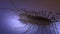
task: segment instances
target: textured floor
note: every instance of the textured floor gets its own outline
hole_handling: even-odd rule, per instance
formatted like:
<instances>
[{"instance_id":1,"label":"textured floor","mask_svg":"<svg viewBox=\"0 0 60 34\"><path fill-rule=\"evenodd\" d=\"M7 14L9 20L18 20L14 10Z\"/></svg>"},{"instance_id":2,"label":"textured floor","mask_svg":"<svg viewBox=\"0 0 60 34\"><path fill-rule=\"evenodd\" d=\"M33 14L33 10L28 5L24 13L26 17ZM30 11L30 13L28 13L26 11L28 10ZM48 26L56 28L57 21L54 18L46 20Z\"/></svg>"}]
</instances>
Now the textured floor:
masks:
<instances>
[{"instance_id":1,"label":"textured floor","mask_svg":"<svg viewBox=\"0 0 60 34\"><path fill-rule=\"evenodd\" d=\"M59 1L52 1L52 2L51 1L40 1L39 3L38 1L23 1L23 0L20 1L20 0L13 0L14 3L16 4L13 6L13 4L11 4L12 2L10 2L10 0L0 0L0 32L1 34L24 34L25 33L25 34L37 34L37 32L38 32L38 34L46 34L46 33L49 34L49 33L45 32L46 31L46 29L48 29L49 27L47 26L47 28L45 29L45 27L44 26L41 26L39 27L39 31L38 31L38 27L36 25L34 26L33 24L31 28L29 29L29 26L31 26L29 24L27 25L26 24L23 24L18 20L19 18L16 12L16 9L15 6L18 8L17 10L21 8L25 8L29 10L39 10L40 9L40 10L47 10L47 11L50 10L53 11L53 13L60 13L59 11L60 11L60 5L59 5ZM60 23L58 18L58 22L56 22L56 27L57 27L57 30L55 30L56 31L56 34L60 34ZM54 30L50 25L50 28L52 32L52 34L55 34L53 30ZM57 15L58 17L60 17L60 15ZM41 4L41 3L43 3ZM45 4L47 4L45 5ZM42 29L42 28L44 28ZM44 29L44 31L43 30ZM50 32L50 31L48 30ZM35 3L36 2L36 3ZM26 26L25 26L26 25ZM42 29L42 30L41 30ZM42 31L43 31L43 32ZM57 31L58 31L58 32ZM26 33L27 32L27 33ZM43 33L44 32L44 33Z\"/></svg>"}]
</instances>

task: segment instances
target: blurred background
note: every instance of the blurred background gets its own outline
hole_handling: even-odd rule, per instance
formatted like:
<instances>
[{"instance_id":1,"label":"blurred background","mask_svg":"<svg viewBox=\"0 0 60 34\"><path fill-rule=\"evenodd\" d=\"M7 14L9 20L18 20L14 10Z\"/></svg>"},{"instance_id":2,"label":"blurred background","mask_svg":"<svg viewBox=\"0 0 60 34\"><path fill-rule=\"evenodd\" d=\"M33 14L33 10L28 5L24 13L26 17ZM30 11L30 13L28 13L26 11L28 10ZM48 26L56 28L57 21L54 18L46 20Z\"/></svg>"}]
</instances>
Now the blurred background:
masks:
<instances>
[{"instance_id":1,"label":"blurred background","mask_svg":"<svg viewBox=\"0 0 60 34\"><path fill-rule=\"evenodd\" d=\"M30 25L25 26L26 24L22 24L18 19L19 19L19 17L17 13L17 10L21 9L21 8L26 8L27 10L34 10L37 11L37 10L42 10L45 11L46 10L46 11L52 11L53 13L56 14L57 17L60 17L60 0L0 0L0 34L37 34L36 32L37 32L37 26L34 27L34 26L31 27L30 31L27 32L27 33L24 32L30 28L28 28ZM56 31L57 33L54 33L52 30L54 29L51 28L52 34L60 34L60 18L56 20L58 20L58 22L56 22L56 28L57 28L57 31ZM40 31L38 31L38 34L46 34L47 33L41 32L41 28ZM33 27L34 29L32 29ZM25 26L25 27L24 26ZM44 29L45 30L45 29ZM50 34L50 33L49 34Z\"/></svg>"}]
</instances>

